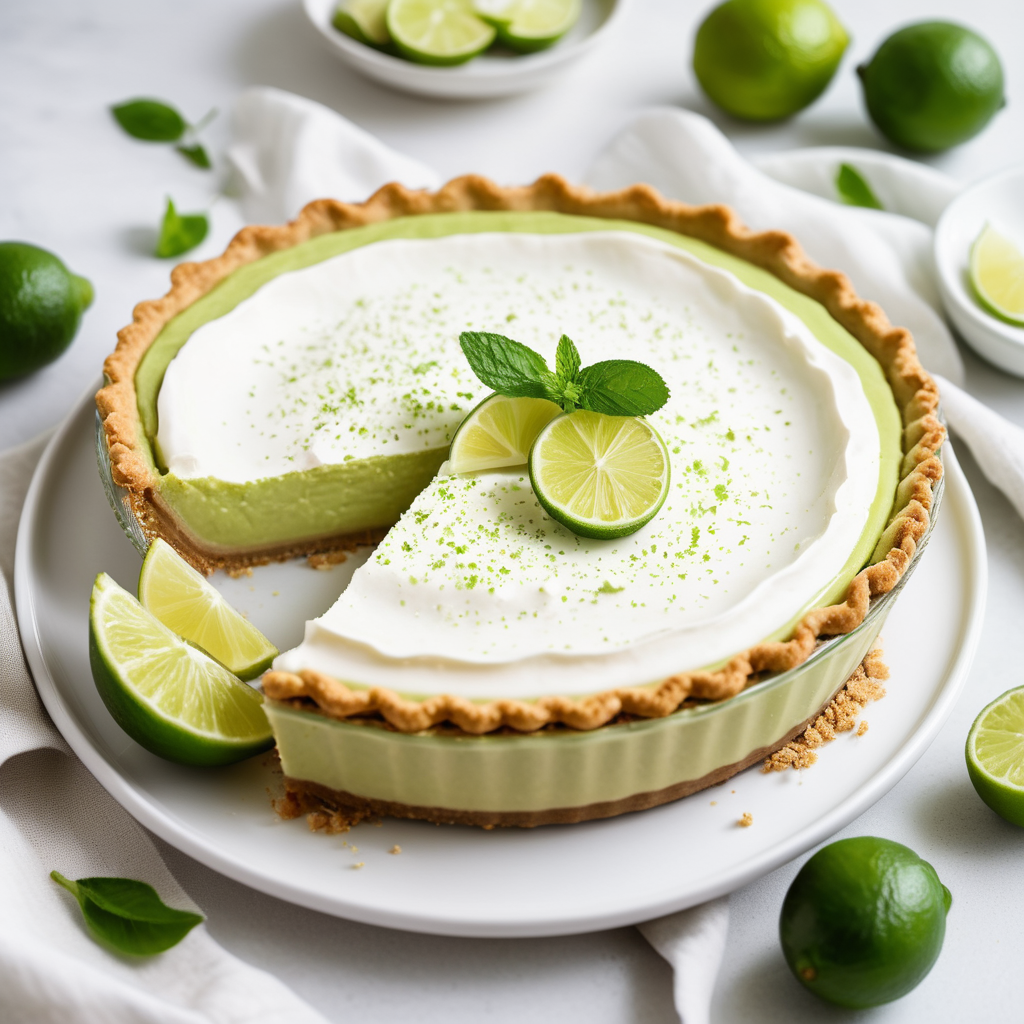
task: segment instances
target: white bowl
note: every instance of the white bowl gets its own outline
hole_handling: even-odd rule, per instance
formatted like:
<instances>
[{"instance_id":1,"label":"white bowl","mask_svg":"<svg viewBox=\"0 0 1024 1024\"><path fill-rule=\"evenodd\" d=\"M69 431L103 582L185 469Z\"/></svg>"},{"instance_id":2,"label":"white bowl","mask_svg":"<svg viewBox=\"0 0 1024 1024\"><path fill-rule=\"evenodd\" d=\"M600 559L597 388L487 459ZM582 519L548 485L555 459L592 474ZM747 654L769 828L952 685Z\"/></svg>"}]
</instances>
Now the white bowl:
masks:
<instances>
[{"instance_id":1,"label":"white bowl","mask_svg":"<svg viewBox=\"0 0 1024 1024\"><path fill-rule=\"evenodd\" d=\"M506 96L538 88L561 73L591 50L621 16L627 0L583 0L579 21L568 34L551 48L534 54L485 53L465 64L452 67L436 67L417 64L379 51L350 38L333 27L331 20L339 0L303 0L303 7L309 19L335 55L366 76L402 91L443 98L466 99Z\"/></svg>"},{"instance_id":2,"label":"white bowl","mask_svg":"<svg viewBox=\"0 0 1024 1024\"><path fill-rule=\"evenodd\" d=\"M1024 243L1024 165L1018 165L990 177L966 189L947 207L937 225L934 240L934 253L940 292L947 313L960 334L984 358L1010 373L1024 378L1024 328L1011 325L986 312L975 297L968 279L968 265L971 245L988 222L1019 244Z\"/></svg>"}]
</instances>

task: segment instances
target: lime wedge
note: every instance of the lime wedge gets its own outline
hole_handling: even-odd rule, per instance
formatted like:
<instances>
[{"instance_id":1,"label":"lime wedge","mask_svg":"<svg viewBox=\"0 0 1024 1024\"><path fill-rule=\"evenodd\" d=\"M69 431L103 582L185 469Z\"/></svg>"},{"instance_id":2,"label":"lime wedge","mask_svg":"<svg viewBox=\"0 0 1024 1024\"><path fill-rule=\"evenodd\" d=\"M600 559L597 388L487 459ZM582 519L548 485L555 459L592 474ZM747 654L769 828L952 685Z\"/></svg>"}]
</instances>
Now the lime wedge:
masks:
<instances>
[{"instance_id":1,"label":"lime wedge","mask_svg":"<svg viewBox=\"0 0 1024 1024\"><path fill-rule=\"evenodd\" d=\"M1006 820L1019 826L1024 826L1024 686L1007 692L983 709L974 722L967 739L966 757L969 776L978 794L987 805Z\"/></svg>"},{"instance_id":2,"label":"lime wedge","mask_svg":"<svg viewBox=\"0 0 1024 1024\"><path fill-rule=\"evenodd\" d=\"M494 27L485 23L474 12L472 0L390 0L386 13L387 29L402 54L415 62L434 65L456 65L466 62L490 46L496 35Z\"/></svg>"},{"instance_id":3,"label":"lime wedge","mask_svg":"<svg viewBox=\"0 0 1024 1024\"><path fill-rule=\"evenodd\" d=\"M660 510L669 490L670 466L668 451L658 433L643 418L611 416L582 410L554 418L538 435L529 456L529 473L536 496L549 515L578 535L599 538L612 538L632 534L649 521Z\"/></svg>"},{"instance_id":4,"label":"lime wedge","mask_svg":"<svg viewBox=\"0 0 1024 1024\"><path fill-rule=\"evenodd\" d=\"M174 633L201 648L241 679L252 679L266 670L279 652L256 627L235 610L205 578L189 565L164 540L157 538L151 545L143 563L138 586L139 598L143 606Z\"/></svg>"},{"instance_id":5,"label":"lime wedge","mask_svg":"<svg viewBox=\"0 0 1024 1024\"><path fill-rule=\"evenodd\" d=\"M534 52L551 46L569 31L578 20L581 10L581 0L476 0L477 13L497 30L498 38L509 47L520 52Z\"/></svg>"},{"instance_id":6,"label":"lime wedge","mask_svg":"<svg viewBox=\"0 0 1024 1024\"><path fill-rule=\"evenodd\" d=\"M1011 241L987 224L971 247L969 271L971 283L982 305L991 313L1016 325L1024 326L1024 253Z\"/></svg>"},{"instance_id":7,"label":"lime wedge","mask_svg":"<svg viewBox=\"0 0 1024 1024\"><path fill-rule=\"evenodd\" d=\"M377 47L385 47L392 41L386 25L385 14L389 0L342 0L335 12L331 23L336 29L364 44Z\"/></svg>"},{"instance_id":8,"label":"lime wedge","mask_svg":"<svg viewBox=\"0 0 1024 1024\"><path fill-rule=\"evenodd\" d=\"M449 455L449 470L455 474L526 465L530 448L543 427L562 411L559 406L544 399L528 398L511 398L496 394L485 399L470 412L458 428L452 442Z\"/></svg>"},{"instance_id":9,"label":"lime wedge","mask_svg":"<svg viewBox=\"0 0 1024 1024\"><path fill-rule=\"evenodd\" d=\"M262 705L262 696L204 653L175 635L106 574L99 574L93 587L90 608L90 661L97 690L114 719L136 742L159 756L185 764L216 765L238 761L271 747L274 741Z\"/></svg>"}]
</instances>

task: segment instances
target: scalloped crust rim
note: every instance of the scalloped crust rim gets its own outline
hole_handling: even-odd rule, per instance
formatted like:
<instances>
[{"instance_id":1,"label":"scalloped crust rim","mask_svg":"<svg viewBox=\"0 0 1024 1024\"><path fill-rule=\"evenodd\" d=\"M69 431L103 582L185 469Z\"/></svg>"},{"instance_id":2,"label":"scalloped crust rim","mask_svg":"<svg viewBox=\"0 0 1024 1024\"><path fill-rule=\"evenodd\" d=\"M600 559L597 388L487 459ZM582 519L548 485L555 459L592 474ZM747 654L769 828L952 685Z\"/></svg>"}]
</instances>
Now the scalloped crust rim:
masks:
<instances>
[{"instance_id":1,"label":"scalloped crust rim","mask_svg":"<svg viewBox=\"0 0 1024 1024\"><path fill-rule=\"evenodd\" d=\"M388 184L361 205L321 199L306 206L295 221L279 227L248 227L239 232L221 256L207 262L181 264L171 273L172 289L162 298L136 306L132 323L119 332L117 349L103 364L107 383L96 395L115 482L127 489L132 508L148 536L164 535L186 558L203 571L241 568L278 558L355 545L356 538L318 539L281 548L229 553L205 549L183 529L160 499L136 404L134 374L143 356L162 328L176 315L241 266L321 235L403 216L475 210L540 211L641 222L694 237L769 271L785 284L820 303L880 363L901 414L903 459L892 516L875 549L874 561L852 580L842 603L809 611L788 641L759 644L733 657L722 670L682 672L654 686L617 689L578 699L552 695L532 701L502 700L480 703L447 694L413 702L386 688L356 690L311 669L297 674L272 671L262 679L265 695L276 700L308 698L331 717L377 714L401 732L417 732L447 721L476 736L505 727L528 733L556 722L580 730L598 729L622 712L648 717L668 716L689 698L716 702L736 695L761 673L787 671L805 662L821 637L846 634L861 625L871 600L894 589L928 528L935 487L943 474L938 453L946 433L938 417L939 389L920 364L910 331L892 325L877 304L859 298L844 273L822 269L809 260L794 237L782 231L751 232L726 205L691 206L666 199L643 183L612 193L596 193L549 174L527 187L505 188L477 175L455 179L433 194Z\"/></svg>"}]
</instances>

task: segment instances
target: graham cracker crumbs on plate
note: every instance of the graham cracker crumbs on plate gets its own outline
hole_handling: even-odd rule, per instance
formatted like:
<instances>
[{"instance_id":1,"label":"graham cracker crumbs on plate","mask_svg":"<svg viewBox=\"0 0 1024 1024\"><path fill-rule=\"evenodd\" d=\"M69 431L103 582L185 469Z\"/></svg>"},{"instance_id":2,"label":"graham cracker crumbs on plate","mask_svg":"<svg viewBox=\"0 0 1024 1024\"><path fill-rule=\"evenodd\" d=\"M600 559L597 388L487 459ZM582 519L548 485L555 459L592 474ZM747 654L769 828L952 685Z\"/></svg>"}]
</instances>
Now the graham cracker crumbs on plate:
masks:
<instances>
[{"instance_id":1,"label":"graham cracker crumbs on plate","mask_svg":"<svg viewBox=\"0 0 1024 1024\"><path fill-rule=\"evenodd\" d=\"M744 812L742 816L737 823L740 827L746 828L751 826L753 823L753 815L749 812Z\"/></svg>"},{"instance_id":2,"label":"graham cracker crumbs on plate","mask_svg":"<svg viewBox=\"0 0 1024 1024\"><path fill-rule=\"evenodd\" d=\"M882 698L886 694L881 682L889 678L889 670L883 661L881 648L877 647L871 650L826 708L807 728L804 733L765 759L761 769L764 773L806 768L817 761L816 749L833 740L839 733L851 731L857 726L857 719L867 704ZM867 722L861 722L856 735L864 735Z\"/></svg>"},{"instance_id":3,"label":"graham cracker crumbs on plate","mask_svg":"<svg viewBox=\"0 0 1024 1024\"><path fill-rule=\"evenodd\" d=\"M343 551L334 551L325 553L309 555L307 558L308 567L318 570L329 570L334 566L342 563L347 560L347 553Z\"/></svg>"},{"instance_id":4,"label":"graham cracker crumbs on plate","mask_svg":"<svg viewBox=\"0 0 1024 1024\"><path fill-rule=\"evenodd\" d=\"M713 807L717 805L717 801L711 801L709 805Z\"/></svg>"},{"instance_id":5,"label":"graham cracker crumbs on plate","mask_svg":"<svg viewBox=\"0 0 1024 1024\"><path fill-rule=\"evenodd\" d=\"M360 862L355 863L351 866L353 870L357 870L363 868L365 862L360 861Z\"/></svg>"},{"instance_id":6,"label":"graham cracker crumbs on plate","mask_svg":"<svg viewBox=\"0 0 1024 1024\"><path fill-rule=\"evenodd\" d=\"M396 843L388 852L393 855L397 855L402 852L401 847Z\"/></svg>"},{"instance_id":7,"label":"graham cracker crumbs on plate","mask_svg":"<svg viewBox=\"0 0 1024 1024\"><path fill-rule=\"evenodd\" d=\"M867 720L861 720L856 731L856 736L861 737L867 732L869 728L869 724Z\"/></svg>"},{"instance_id":8,"label":"graham cracker crumbs on plate","mask_svg":"<svg viewBox=\"0 0 1024 1024\"><path fill-rule=\"evenodd\" d=\"M233 578L250 577L253 575L253 571L251 567L246 566L242 567L237 567L229 568L226 570L229 576Z\"/></svg>"}]
</instances>

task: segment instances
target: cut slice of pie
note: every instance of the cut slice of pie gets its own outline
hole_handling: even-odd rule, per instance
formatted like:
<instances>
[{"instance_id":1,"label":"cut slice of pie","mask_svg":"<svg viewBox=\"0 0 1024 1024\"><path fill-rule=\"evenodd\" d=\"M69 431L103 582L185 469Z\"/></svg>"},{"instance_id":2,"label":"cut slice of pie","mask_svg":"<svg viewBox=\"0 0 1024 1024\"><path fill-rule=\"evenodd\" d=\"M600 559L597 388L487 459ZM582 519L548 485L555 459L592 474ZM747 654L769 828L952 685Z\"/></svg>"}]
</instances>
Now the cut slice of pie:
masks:
<instances>
[{"instance_id":1,"label":"cut slice of pie","mask_svg":"<svg viewBox=\"0 0 1024 1024\"><path fill-rule=\"evenodd\" d=\"M826 703L865 655L929 522L940 467L936 388L917 362L911 337L854 294L844 276L811 265L789 235L747 232L724 207L691 208L664 200L646 186L597 196L549 176L527 189L501 189L479 178L458 179L434 195L389 186L362 206L315 202L291 226L245 229L218 261L178 268L168 297L141 305L106 366L109 383L98 395L111 471L147 535L163 535L199 568L238 568L275 558L384 540L333 608L308 626L304 644L280 657L263 683L286 774L302 792L342 804L447 821L528 824L596 817L672 799L765 755ZM522 467L454 476L442 467L450 440L463 416L486 395L458 348L463 329L506 333L550 358L561 333L573 337L588 362L627 356L653 365L668 382L672 399L651 419L672 455L672 489L659 515L634 535L610 541L578 538L545 515Z\"/></svg>"}]
</instances>

